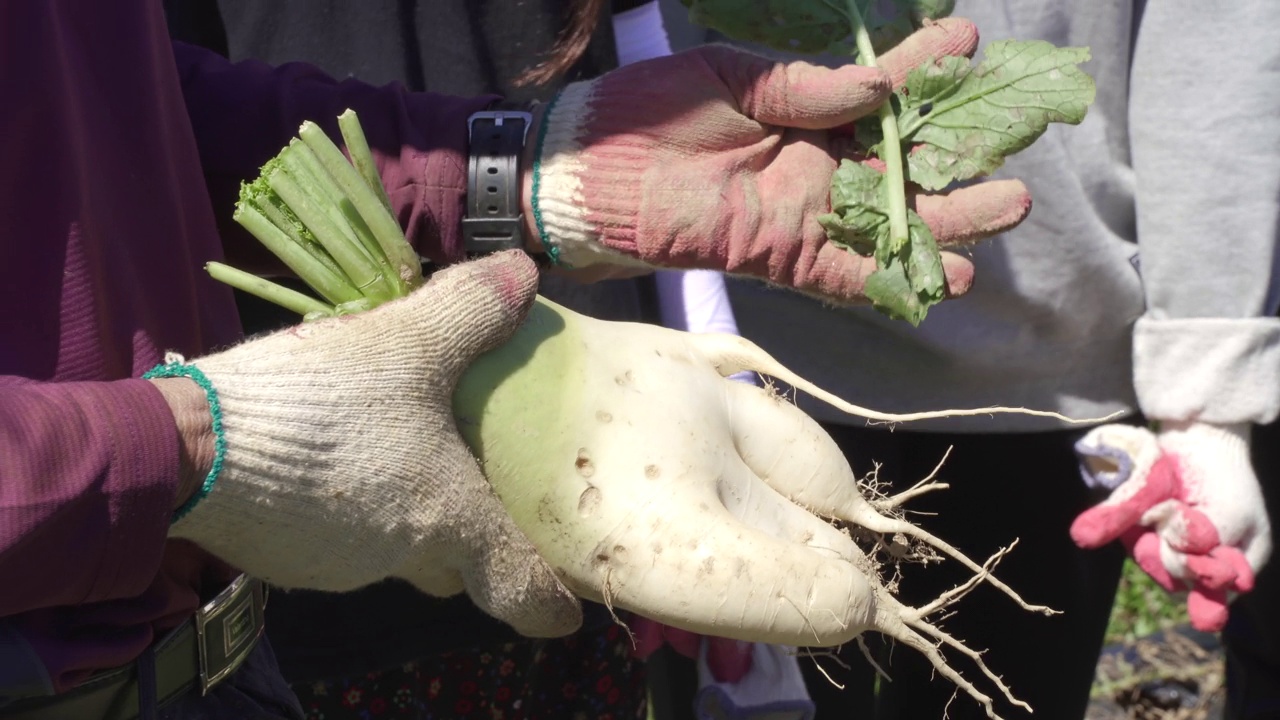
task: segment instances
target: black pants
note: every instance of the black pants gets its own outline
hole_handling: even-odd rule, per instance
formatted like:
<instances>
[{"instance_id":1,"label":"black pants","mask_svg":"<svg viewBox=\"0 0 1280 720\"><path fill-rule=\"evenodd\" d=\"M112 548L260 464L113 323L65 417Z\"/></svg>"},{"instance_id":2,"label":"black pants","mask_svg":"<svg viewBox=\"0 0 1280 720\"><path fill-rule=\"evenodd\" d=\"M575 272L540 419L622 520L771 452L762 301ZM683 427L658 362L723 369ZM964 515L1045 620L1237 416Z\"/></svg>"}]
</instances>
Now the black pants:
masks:
<instances>
[{"instance_id":1,"label":"black pants","mask_svg":"<svg viewBox=\"0 0 1280 720\"><path fill-rule=\"evenodd\" d=\"M1226 713L1227 720L1280 720L1280 553L1273 551L1272 560L1258 575L1255 590L1239 597L1232 605L1228 625L1222 636L1226 650L1228 699ZM1274 537L1280 524L1280 422L1254 428L1252 446L1254 467L1260 481L1271 520Z\"/></svg>"}]
</instances>

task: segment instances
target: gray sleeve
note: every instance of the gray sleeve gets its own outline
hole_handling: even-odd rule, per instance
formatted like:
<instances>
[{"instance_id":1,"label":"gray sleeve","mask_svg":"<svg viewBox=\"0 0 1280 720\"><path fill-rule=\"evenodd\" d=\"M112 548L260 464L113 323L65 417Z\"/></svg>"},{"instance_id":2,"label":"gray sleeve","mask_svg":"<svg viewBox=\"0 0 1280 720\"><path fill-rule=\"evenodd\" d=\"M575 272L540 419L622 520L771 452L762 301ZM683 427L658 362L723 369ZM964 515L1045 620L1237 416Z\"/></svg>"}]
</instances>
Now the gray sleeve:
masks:
<instances>
[{"instance_id":1,"label":"gray sleeve","mask_svg":"<svg viewBox=\"0 0 1280 720\"><path fill-rule=\"evenodd\" d=\"M1132 65L1130 118L1141 268L1148 307L1134 334L1134 377L1139 403L1148 417L1225 423L1272 421L1280 411L1280 319L1276 319L1278 285L1276 267L1280 220L1280 15L1269 0L1150 0L1141 19Z\"/></svg>"}]
</instances>

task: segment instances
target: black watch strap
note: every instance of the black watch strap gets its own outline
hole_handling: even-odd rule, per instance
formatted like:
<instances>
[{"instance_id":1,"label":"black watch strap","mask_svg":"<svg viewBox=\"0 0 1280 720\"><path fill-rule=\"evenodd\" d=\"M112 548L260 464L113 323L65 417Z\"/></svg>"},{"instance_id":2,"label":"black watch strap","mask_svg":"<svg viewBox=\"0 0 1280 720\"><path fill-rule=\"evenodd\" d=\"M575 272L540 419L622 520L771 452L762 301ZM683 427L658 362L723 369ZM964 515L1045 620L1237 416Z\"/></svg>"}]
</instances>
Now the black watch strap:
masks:
<instances>
[{"instance_id":1,"label":"black watch strap","mask_svg":"<svg viewBox=\"0 0 1280 720\"><path fill-rule=\"evenodd\" d=\"M508 109L500 107L475 113L468 118L469 155L466 215L462 227L465 252L472 257L510 249L523 249L527 246L521 209L520 161L532 121L532 114L525 107Z\"/></svg>"}]
</instances>

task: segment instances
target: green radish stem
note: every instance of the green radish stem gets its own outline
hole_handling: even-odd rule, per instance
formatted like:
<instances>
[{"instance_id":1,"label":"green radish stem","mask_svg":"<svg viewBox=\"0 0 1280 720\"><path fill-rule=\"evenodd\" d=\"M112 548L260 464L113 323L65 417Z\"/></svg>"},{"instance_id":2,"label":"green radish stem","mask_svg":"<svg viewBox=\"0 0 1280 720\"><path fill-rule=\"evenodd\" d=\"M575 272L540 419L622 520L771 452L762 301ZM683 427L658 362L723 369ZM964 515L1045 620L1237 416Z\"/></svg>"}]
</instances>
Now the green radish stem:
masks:
<instances>
[{"instance_id":1,"label":"green radish stem","mask_svg":"<svg viewBox=\"0 0 1280 720\"><path fill-rule=\"evenodd\" d=\"M339 128L352 163L360 174L366 185L372 189L388 212L391 212L390 201L382 182L362 128L354 111L349 108L338 117Z\"/></svg>"},{"instance_id":2,"label":"green radish stem","mask_svg":"<svg viewBox=\"0 0 1280 720\"><path fill-rule=\"evenodd\" d=\"M350 280L343 274L337 273L324 262L319 260L285 230L275 224L259 211L257 205L242 200L238 205L233 216L237 223L244 227L305 282L332 303L337 304L358 299L362 296L352 285Z\"/></svg>"},{"instance_id":3,"label":"green radish stem","mask_svg":"<svg viewBox=\"0 0 1280 720\"><path fill-rule=\"evenodd\" d=\"M205 267L206 271L216 280L302 315L316 314L328 316L334 314L333 308L308 296L278 284L218 262L208 262Z\"/></svg>"},{"instance_id":4,"label":"green radish stem","mask_svg":"<svg viewBox=\"0 0 1280 720\"><path fill-rule=\"evenodd\" d=\"M383 201L340 150L316 124L309 122L303 124L299 132L300 138L315 154L343 194L366 224L396 274L390 280L399 285L400 293L416 284L422 275L417 255L405 241L403 232ZM366 144L362 152L367 156L359 162L372 164Z\"/></svg>"},{"instance_id":5,"label":"green radish stem","mask_svg":"<svg viewBox=\"0 0 1280 720\"><path fill-rule=\"evenodd\" d=\"M387 195L387 188L383 187L383 179L378 173L378 164L374 160L374 155L369 150L369 141L365 140L365 129L360 126L360 118L356 118L356 110L348 109L338 116L338 131L342 133L342 140L347 146L347 155L351 156L351 164L355 166L367 185L375 194L389 213L392 209L392 200Z\"/></svg>"},{"instance_id":6,"label":"green radish stem","mask_svg":"<svg viewBox=\"0 0 1280 720\"><path fill-rule=\"evenodd\" d=\"M327 210L336 227L343 232L347 242L358 248L379 270L383 278L395 279L399 276L392 268L385 254L354 207L349 197L336 182L333 175L312 147L295 138L291 143L289 151L298 162L297 169L306 171L306 178L300 174L295 177L303 189L313 193L316 198ZM389 283L398 294L403 291L397 281ZM334 149L341 159L341 153Z\"/></svg>"},{"instance_id":7,"label":"green radish stem","mask_svg":"<svg viewBox=\"0 0 1280 720\"><path fill-rule=\"evenodd\" d=\"M321 162L320 157L308 146L294 139L290 145L291 157L298 162L293 169L307 174L304 178L300 173L296 178L301 187L313 194L317 202L329 209L329 214L338 228L343 231L348 241L353 237L359 242L355 244L378 269L383 278L392 279L394 285L399 285L398 274L392 267L381 247L352 203L339 187L332 181L332 175ZM396 287L397 296L403 292L404 287Z\"/></svg>"},{"instance_id":8,"label":"green radish stem","mask_svg":"<svg viewBox=\"0 0 1280 720\"><path fill-rule=\"evenodd\" d=\"M887 180L886 184L888 216L890 228L890 240L893 247L900 247L908 243L909 233L905 185L906 181L899 129L891 100L887 99L877 110L883 138L879 155L885 164ZM876 67L876 56L869 33L857 5L857 0L847 0L847 9L860 62L869 67Z\"/></svg>"},{"instance_id":9,"label":"green radish stem","mask_svg":"<svg viewBox=\"0 0 1280 720\"><path fill-rule=\"evenodd\" d=\"M290 208L308 228L320 243L333 257L363 296L383 300L393 299L396 295L393 288L359 245L352 232L349 238L328 211L337 210L331 206L319 206L313 194L305 189L298 180L299 176L306 178L305 170L299 170L301 162L291 158L287 150L281 157L283 165L271 172L267 179L270 187Z\"/></svg>"},{"instance_id":10,"label":"green radish stem","mask_svg":"<svg viewBox=\"0 0 1280 720\"><path fill-rule=\"evenodd\" d=\"M318 262L325 266L340 283L356 296L360 296L349 279L329 253L324 249L300 220L267 189L256 190L250 185L249 195L242 195L241 204L254 208L259 212L294 243L303 248ZM344 298L340 300L328 298L334 302L342 302L352 298ZM306 281L307 276L299 276Z\"/></svg>"}]
</instances>

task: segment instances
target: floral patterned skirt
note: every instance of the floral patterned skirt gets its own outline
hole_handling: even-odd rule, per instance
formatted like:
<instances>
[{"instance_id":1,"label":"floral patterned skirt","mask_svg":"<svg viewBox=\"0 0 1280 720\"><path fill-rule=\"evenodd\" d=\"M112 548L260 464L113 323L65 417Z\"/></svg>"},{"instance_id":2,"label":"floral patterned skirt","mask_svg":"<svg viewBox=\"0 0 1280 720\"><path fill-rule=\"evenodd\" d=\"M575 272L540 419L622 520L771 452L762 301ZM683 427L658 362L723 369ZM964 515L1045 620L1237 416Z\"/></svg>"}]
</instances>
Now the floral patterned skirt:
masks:
<instances>
[{"instance_id":1,"label":"floral patterned skirt","mask_svg":"<svg viewBox=\"0 0 1280 720\"><path fill-rule=\"evenodd\" d=\"M294 686L309 720L371 720L385 718L423 720L642 720L647 716L645 663L632 657L631 639L618 625L551 640L528 640L494 647L455 652L410 663L395 669L342 680Z\"/></svg>"}]
</instances>

